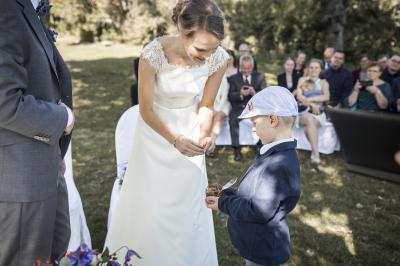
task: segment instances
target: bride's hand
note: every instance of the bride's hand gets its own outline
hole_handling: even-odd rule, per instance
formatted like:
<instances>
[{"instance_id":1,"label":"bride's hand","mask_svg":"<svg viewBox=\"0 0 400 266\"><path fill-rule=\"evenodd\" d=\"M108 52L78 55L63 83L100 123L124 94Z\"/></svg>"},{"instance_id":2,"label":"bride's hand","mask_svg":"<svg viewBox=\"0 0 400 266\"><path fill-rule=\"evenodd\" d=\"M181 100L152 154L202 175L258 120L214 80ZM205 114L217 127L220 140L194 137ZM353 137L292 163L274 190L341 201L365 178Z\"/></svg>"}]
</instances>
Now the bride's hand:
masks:
<instances>
[{"instance_id":1,"label":"bride's hand","mask_svg":"<svg viewBox=\"0 0 400 266\"><path fill-rule=\"evenodd\" d=\"M175 145L176 149L184 155L190 157L191 157L204 154L204 150L202 146L192 140L187 138L182 135L178 136L175 142Z\"/></svg>"},{"instance_id":2,"label":"bride's hand","mask_svg":"<svg viewBox=\"0 0 400 266\"><path fill-rule=\"evenodd\" d=\"M204 150L206 154L208 154L214 151L215 147L215 139L211 137L205 137L201 139L200 140L200 144L203 149Z\"/></svg>"}]
</instances>

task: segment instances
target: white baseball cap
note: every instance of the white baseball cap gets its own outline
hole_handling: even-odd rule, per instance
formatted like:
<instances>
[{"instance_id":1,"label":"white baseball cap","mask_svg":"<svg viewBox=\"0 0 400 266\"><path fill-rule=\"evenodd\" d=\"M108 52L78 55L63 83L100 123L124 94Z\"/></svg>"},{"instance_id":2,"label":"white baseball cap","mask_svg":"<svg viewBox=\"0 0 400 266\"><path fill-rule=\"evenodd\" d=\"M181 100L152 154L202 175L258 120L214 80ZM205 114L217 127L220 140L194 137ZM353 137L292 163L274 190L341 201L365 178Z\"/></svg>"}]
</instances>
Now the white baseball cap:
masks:
<instances>
[{"instance_id":1,"label":"white baseball cap","mask_svg":"<svg viewBox=\"0 0 400 266\"><path fill-rule=\"evenodd\" d=\"M289 90L283 87L279 86L269 86L259 92L252 97L249 101L242 113L239 117L241 119L262 115L290 116L297 116L298 112L298 106L296 101L294 97Z\"/></svg>"}]
</instances>

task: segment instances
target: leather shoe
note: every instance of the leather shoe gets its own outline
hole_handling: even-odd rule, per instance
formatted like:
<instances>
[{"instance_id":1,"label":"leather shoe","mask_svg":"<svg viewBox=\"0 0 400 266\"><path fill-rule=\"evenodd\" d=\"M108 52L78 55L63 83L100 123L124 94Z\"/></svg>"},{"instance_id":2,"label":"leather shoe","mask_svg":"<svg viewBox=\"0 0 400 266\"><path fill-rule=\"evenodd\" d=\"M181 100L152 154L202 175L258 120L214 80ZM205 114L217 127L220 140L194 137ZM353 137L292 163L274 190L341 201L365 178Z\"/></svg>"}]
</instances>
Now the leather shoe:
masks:
<instances>
[{"instance_id":1,"label":"leather shoe","mask_svg":"<svg viewBox=\"0 0 400 266\"><path fill-rule=\"evenodd\" d=\"M234 151L234 160L237 161L241 161L243 158L241 151L239 148L236 148Z\"/></svg>"}]
</instances>

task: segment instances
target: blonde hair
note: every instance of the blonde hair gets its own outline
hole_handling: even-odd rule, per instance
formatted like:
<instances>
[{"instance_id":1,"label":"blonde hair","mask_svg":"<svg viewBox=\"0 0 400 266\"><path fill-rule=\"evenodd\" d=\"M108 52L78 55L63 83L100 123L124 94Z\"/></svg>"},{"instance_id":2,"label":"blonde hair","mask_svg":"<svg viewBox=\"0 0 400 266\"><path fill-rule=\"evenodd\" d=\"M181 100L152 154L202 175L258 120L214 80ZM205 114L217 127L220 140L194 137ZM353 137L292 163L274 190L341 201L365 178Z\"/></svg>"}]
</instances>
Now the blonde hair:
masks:
<instances>
[{"instance_id":1,"label":"blonde hair","mask_svg":"<svg viewBox=\"0 0 400 266\"><path fill-rule=\"evenodd\" d=\"M296 116L278 116L279 121L283 124L281 125L287 129L292 129L294 126L296 118Z\"/></svg>"}]
</instances>

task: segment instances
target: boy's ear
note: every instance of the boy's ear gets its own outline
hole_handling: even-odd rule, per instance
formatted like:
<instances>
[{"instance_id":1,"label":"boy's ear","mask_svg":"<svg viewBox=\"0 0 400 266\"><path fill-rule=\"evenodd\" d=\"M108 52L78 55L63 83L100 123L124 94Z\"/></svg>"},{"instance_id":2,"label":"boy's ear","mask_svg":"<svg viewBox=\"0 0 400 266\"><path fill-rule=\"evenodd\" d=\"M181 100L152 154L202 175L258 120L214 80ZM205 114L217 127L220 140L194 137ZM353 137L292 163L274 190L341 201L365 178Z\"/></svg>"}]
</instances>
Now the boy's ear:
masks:
<instances>
[{"instance_id":1,"label":"boy's ear","mask_svg":"<svg viewBox=\"0 0 400 266\"><path fill-rule=\"evenodd\" d=\"M276 115L272 115L270 116L271 126L275 128L276 127L278 127L279 123L279 119Z\"/></svg>"}]
</instances>

